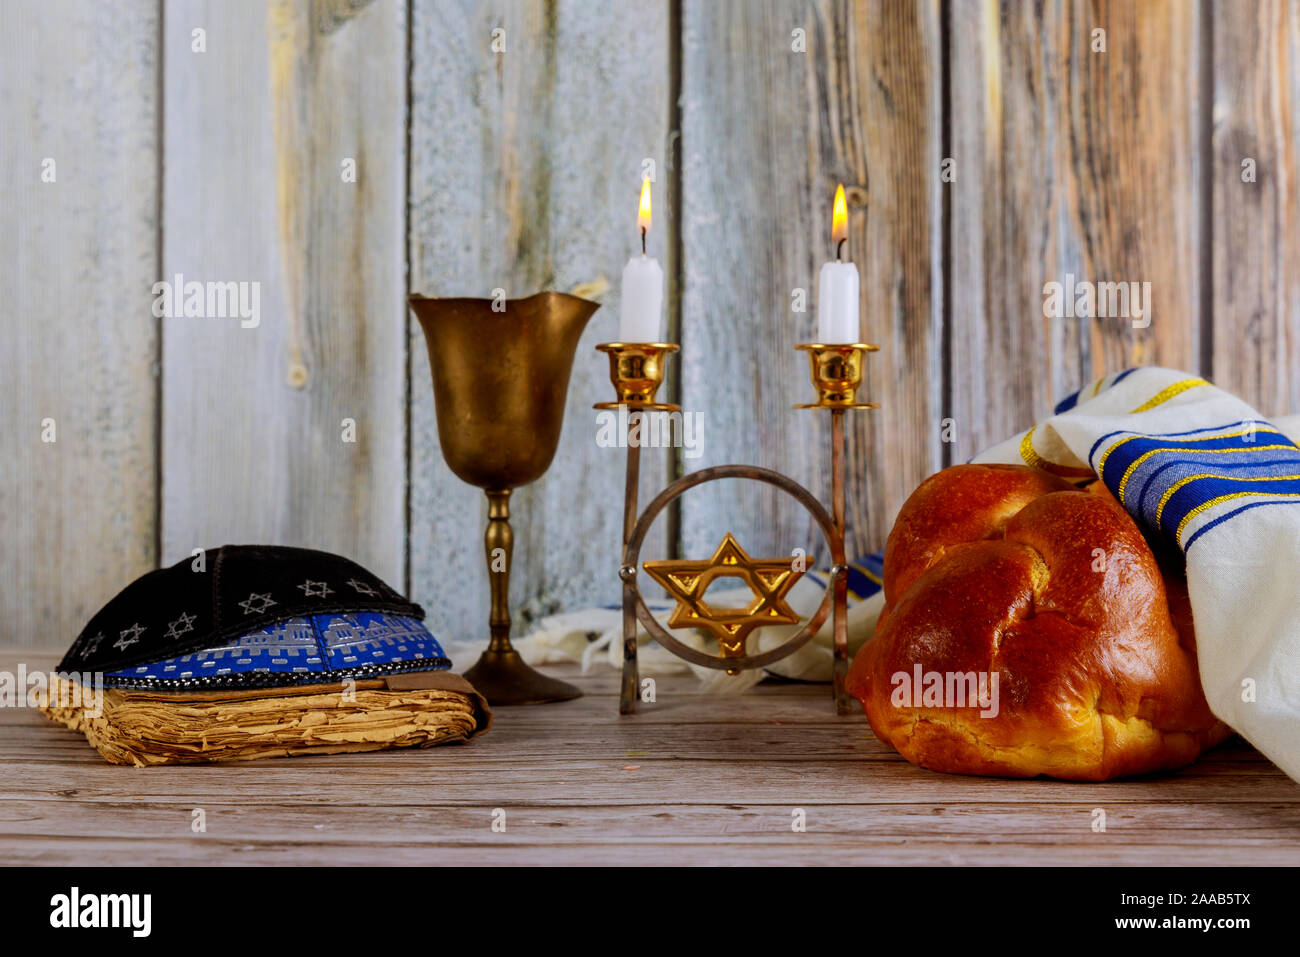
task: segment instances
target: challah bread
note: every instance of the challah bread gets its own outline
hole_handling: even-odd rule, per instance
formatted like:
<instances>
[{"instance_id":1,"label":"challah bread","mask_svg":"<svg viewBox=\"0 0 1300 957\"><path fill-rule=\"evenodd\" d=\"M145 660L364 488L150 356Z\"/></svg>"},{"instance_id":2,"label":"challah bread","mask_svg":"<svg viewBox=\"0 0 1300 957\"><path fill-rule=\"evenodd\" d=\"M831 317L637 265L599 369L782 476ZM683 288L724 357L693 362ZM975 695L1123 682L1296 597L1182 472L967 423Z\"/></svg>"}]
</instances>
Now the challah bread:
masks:
<instances>
[{"instance_id":1,"label":"challah bread","mask_svg":"<svg viewBox=\"0 0 1300 957\"><path fill-rule=\"evenodd\" d=\"M852 662L848 690L861 700L873 730L911 762L938 771L1002 776L1102 780L1186 765L1230 732L1210 713L1199 682L1185 585L1172 583L1177 625L1158 562L1133 520L1099 483L1084 492L1045 472L1021 466L965 465L942 470L922 483L905 504L888 539L884 565L885 608L874 634Z\"/></svg>"}]
</instances>

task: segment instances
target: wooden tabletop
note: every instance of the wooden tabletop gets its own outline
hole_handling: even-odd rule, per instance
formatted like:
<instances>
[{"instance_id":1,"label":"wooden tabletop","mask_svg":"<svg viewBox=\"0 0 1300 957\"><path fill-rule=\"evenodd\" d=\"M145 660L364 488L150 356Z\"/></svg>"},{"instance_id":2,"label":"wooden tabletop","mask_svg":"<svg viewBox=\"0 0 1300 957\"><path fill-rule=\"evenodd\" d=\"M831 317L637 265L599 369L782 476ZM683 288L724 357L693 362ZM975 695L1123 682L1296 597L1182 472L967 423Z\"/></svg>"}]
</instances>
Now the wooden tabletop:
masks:
<instances>
[{"instance_id":1,"label":"wooden tabletop","mask_svg":"<svg viewBox=\"0 0 1300 957\"><path fill-rule=\"evenodd\" d=\"M586 697L563 704L498 710L493 731L469 744L430 749L147 769L110 766L78 734L53 724L31 709L0 708L0 864L615 864L1300 864L1300 788L1237 737L1179 773L1103 785L948 776L913 767L875 739L862 716L834 717L827 686L765 684L735 698L700 695L691 676L659 678L658 701L631 718L617 715L617 673L605 668L585 677L566 667L547 669L582 686ZM52 668L55 655L0 652L0 670ZM207 831L193 832L194 810L202 809ZM496 808L504 810L505 832L492 828ZM1093 830L1098 807L1105 811L1105 832ZM806 816L806 831L793 830L797 808Z\"/></svg>"}]
</instances>

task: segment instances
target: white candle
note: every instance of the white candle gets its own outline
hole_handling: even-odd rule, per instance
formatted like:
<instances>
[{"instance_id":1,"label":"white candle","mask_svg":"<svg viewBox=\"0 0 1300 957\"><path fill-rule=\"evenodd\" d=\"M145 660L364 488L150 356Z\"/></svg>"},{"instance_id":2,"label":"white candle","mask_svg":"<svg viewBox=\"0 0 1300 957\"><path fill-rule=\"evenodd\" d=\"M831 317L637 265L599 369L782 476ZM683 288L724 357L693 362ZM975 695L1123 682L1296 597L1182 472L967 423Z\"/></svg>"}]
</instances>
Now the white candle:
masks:
<instances>
[{"instance_id":1,"label":"white candle","mask_svg":"<svg viewBox=\"0 0 1300 957\"><path fill-rule=\"evenodd\" d=\"M826 344L845 344L859 342L859 273L854 263L840 261L824 262L819 277L817 341ZM833 240L838 248L847 238L847 209L843 186L837 188L833 212Z\"/></svg>"},{"instance_id":2,"label":"white candle","mask_svg":"<svg viewBox=\"0 0 1300 957\"><path fill-rule=\"evenodd\" d=\"M817 339L819 343L832 344L856 343L859 339L859 274L855 264L842 262L827 262L820 268L819 285Z\"/></svg>"},{"instance_id":3,"label":"white candle","mask_svg":"<svg viewBox=\"0 0 1300 957\"><path fill-rule=\"evenodd\" d=\"M642 251L628 260L622 275L620 311L619 341L625 343L649 343L662 341L662 309L664 278L658 260L645 255L645 239L651 220L650 180L646 178L643 182L638 218L638 225L641 231Z\"/></svg>"},{"instance_id":4,"label":"white candle","mask_svg":"<svg viewBox=\"0 0 1300 957\"><path fill-rule=\"evenodd\" d=\"M664 278L662 270L657 260L638 254L630 259L623 270L620 309L619 341L626 343L649 343L662 341L661 320Z\"/></svg>"}]
</instances>

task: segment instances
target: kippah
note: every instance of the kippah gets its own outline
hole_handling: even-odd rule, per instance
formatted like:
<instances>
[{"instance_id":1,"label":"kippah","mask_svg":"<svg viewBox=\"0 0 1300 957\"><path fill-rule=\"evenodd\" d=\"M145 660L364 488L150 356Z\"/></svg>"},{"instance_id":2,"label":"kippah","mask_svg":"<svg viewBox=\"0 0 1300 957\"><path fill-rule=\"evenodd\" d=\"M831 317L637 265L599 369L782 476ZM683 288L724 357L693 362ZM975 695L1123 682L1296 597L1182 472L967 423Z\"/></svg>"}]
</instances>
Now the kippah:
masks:
<instances>
[{"instance_id":1,"label":"kippah","mask_svg":"<svg viewBox=\"0 0 1300 957\"><path fill-rule=\"evenodd\" d=\"M130 584L95 614L57 667L61 672L104 673L106 686L143 689L186 689L267 687L451 667L436 639L423 626L424 611L359 564L329 552L281 546L227 545L145 575Z\"/></svg>"}]
</instances>

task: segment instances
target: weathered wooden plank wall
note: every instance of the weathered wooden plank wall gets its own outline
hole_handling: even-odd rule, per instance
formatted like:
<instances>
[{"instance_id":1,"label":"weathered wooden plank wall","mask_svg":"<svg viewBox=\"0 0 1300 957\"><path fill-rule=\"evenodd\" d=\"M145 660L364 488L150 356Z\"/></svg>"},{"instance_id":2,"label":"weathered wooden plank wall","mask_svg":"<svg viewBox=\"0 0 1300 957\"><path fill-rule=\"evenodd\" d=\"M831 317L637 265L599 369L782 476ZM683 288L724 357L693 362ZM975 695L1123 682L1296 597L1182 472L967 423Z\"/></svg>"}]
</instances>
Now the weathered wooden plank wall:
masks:
<instances>
[{"instance_id":1,"label":"weathered wooden plank wall","mask_svg":"<svg viewBox=\"0 0 1300 957\"><path fill-rule=\"evenodd\" d=\"M1203 290L1200 283L1203 149L1200 144L1199 6L1186 0L1137 4L1055 3L949 4L952 182L945 185L950 206L950 405L956 438L952 461L961 461L1031 424L1065 394L1103 375L1142 363L1199 369ZM1151 282L1152 317L1146 329L1121 318L1045 318L1044 283L1067 283L1071 274L1078 280Z\"/></svg>"},{"instance_id":2,"label":"weathered wooden plank wall","mask_svg":"<svg viewBox=\"0 0 1300 957\"><path fill-rule=\"evenodd\" d=\"M870 391L886 408L851 420L850 548L879 547L895 507L924 474L1027 425L1063 393L1132 363L1161 363L1209 373L1271 413L1300 410L1300 220L1295 105L1300 99L1300 0L1162 0L1152 3L877 0L590 2L583 0L276 0L272 4L186 0L121 8L78 3L11 3L0 8L0 170L8 189L0 249L4 360L0 367L0 643L63 647L95 608L131 577L200 546L244 539L309 544L353 555L427 604L435 629L453 638L480 637L488 598L481 564L482 494L453 478L438 454L424 342L402 303L405 292L523 295L542 287L579 291L604 302L578 352L561 450L547 478L516 496L516 618L613 600L623 454L596 446L592 402L607 398L606 363L589 346L615 336L619 271L635 243L634 208L643 159L656 161L656 218L650 246L667 267L669 326L685 348L673 385L687 410L704 413L703 456L647 455L644 496L676 469L739 460L777 466L824 493L827 422L789 406L808 397L804 360L791 346L812 336L817 266L829 255L828 204L837 180L850 187L852 255L862 271L863 335L885 347L872 361ZM646 551L702 553L729 527L756 551L816 543L807 520L777 493L735 485L688 497L675 539L663 530ZM180 272L189 280L260 281L261 321L151 318L152 283ZM1043 283L1081 279L1151 282L1152 324L1043 317ZM44 417L58 421L58 443L39 441ZM57 184L40 181L43 157L57 159ZM808 313L792 310L794 289L808 290ZM343 419L356 421L356 443L343 442Z\"/></svg>"},{"instance_id":3,"label":"weathered wooden plank wall","mask_svg":"<svg viewBox=\"0 0 1300 957\"><path fill-rule=\"evenodd\" d=\"M406 7L395 2L360 4L186 0L165 5L163 277L202 281L247 281L260 283L260 323L248 329L237 319L163 318L162 562L185 558L193 548L233 542L274 542L327 549L349 555L392 582L402 581L405 555L405 338L404 268ZM196 52L195 29L204 31L205 52Z\"/></svg>"},{"instance_id":4,"label":"weathered wooden plank wall","mask_svg":"<svg viewBox=\"0 0 1300 957\"><path fill-rule=\"evenodd\" d=\"M152 568L156 560L157 330L149 308L150 286L157 277L158 11L156 2L92 5L60 1L5 4L0 12L0 309L0 643L67 647L88 618L128 580Z\"/></svg>"},{"instance_id":5,"label":"weathered wooden plank wall","mask_svg":"<svg viewBox=\"0 0 1300 957\"><path fill-rule=\"evenodd\" d=\"M1240 393L1268 415L1300 408L1300 118L1300 3L1270 0L1248 5L1219 0L1214 4L1211 37L1214 64L1213 123L1210 160L1212 171L1213 309L1212 313L1213 375L1217 382Z\"/></svg>"},{"instance_id":6,"label":"weathered wooden plank wall","mask_svg":"<svg viewBox=\"0 0 1300 957\"><path fill-rule=\"evenodd\" d=\"M893 513L920 480L940 466L938 407L941 394L937 177L939 165L939 3L718 3L690 0L684 5L682 93L683 193L682 405L705 416L705 454L688 468L740 460L780 469L829 500L829 420L821 413L793 410L791 405L813 399L806 359L793 345L815 339L815 285L820 264L831 258L830 205L837 181L845 183L850 205L849 255L861 270L862 335L883 348L870 362L870 390L884 402L885 412L850 414L849 551L861 555L884 537ZM770 486L731 482L705 487L682 503L682 546L690 554L708 554L729 527L743 532L748 547L782 555L798 545L827 557L817 528L798 505ZM807 291L808 312L792 311L796 288Z\"/></svg>"},{"instance_id":7,"label":"weathered wooden plank wall","mask_svg":"<svg viewBox=\"0 0 1300 957\"><path fill-rule=\"evenodd\" d=\"M624 453L597 446L594 402L610 399L607 361L593 345L617 339L618 289L622 266L638 242L636 215L643 159L654 159L659 184L650 251L663 259L675 236L665 163L669 124L669 4L518 1L448 3L418 0L414 3L411 126L411 290L425 294L486 296L499 287L512 299L546 288L575 292L602 301L576 352L562 441L550 471L540 482L515 492L512 503L515 544L511 587L517 632L542 613L616 600ZM488 599L482 545L485 509L483 492L455 480L439 454L426 349L418 324L411 321L411 588L435 625L452 638L486 638ZM663 486L669 451L647 452L642 462L646 494Z\"/></svg>"}]
</instances>

